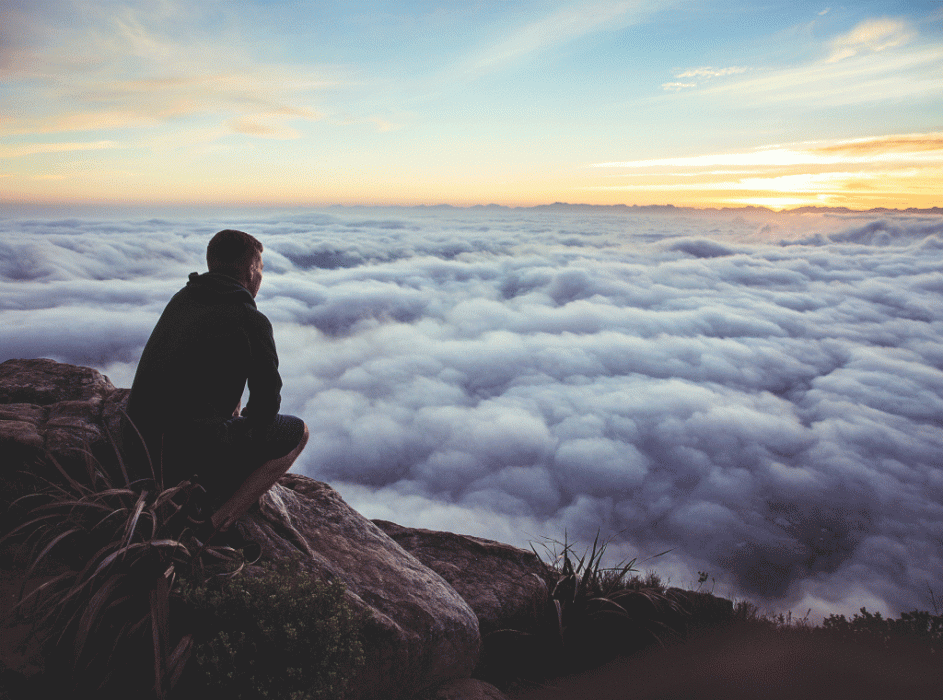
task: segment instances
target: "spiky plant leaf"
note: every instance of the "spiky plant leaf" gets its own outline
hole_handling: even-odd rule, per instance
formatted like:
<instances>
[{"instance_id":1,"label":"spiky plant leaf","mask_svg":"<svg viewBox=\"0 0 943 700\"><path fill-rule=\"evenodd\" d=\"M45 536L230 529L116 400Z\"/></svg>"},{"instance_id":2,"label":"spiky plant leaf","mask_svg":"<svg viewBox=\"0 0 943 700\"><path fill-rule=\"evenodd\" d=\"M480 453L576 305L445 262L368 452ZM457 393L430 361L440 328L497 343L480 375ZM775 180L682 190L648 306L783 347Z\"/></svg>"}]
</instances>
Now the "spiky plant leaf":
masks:
<instances>
[{"instance_id":1,"label":"spiky plant leaf","mask_svg":"<svg viewBox=\"0 0 943 700\"><path fill-rule=\"evenodd\" d=\"M121 663L112 663L148 638L155 676L153 688L157 698L164 698L182 670L192 643L186 636L173 641L169 621L169 598L173 592L176 570L186 570L193 578L205 575L205 559L217 562L211 569L242 569L237 551L210 546L196 540L187 528L186 507L200 487L185 481L163 490L154 478L130 482L127 465L118 453L120 475L118 484L107 467L96 461L90 450L84 450L84 481L51 456L50 461L61 481L41 480L41 491L16 500L29 508L23 521L2 539L13 538L34 544L26 578L36 575L43 567L66 565L66 569L28 593L22 591L15 611L28 618L35 630L57 648L70 650L71 659L63 659L64 671L71 672L77 689L95 690L121 674Z\"/></svg>"}]
</instances>

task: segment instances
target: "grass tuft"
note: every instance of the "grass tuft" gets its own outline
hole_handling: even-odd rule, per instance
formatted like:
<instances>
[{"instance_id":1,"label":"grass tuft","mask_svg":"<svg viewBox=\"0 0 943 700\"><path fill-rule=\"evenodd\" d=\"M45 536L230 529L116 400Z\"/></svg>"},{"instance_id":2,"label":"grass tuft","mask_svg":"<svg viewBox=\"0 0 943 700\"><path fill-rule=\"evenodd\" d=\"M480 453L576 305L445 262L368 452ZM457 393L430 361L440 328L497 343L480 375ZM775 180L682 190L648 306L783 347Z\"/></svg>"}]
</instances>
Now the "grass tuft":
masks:
<instances>
[{"instance_id":1,"label":"grass tuft","mask_svg":"<svg viewBox=\"0 0 943 700\"><path fill-rule=\"evenodd\" d=\"M663 621L669 614L678 612L677 603L667 596L658 576L653 571L641 578L636 567L637 559L625 560L614 566L604 566L605 553L612 538L601 539L598 531L593 543L578 555L565 534L563 542L549 538L542 543L551 572L552 585L551 598L556 611L558 636L564 664L573 669L595 666L620 654L630 653L654 644L662 644L662 639L674 633Z\"/></svg>"}]
</instances>

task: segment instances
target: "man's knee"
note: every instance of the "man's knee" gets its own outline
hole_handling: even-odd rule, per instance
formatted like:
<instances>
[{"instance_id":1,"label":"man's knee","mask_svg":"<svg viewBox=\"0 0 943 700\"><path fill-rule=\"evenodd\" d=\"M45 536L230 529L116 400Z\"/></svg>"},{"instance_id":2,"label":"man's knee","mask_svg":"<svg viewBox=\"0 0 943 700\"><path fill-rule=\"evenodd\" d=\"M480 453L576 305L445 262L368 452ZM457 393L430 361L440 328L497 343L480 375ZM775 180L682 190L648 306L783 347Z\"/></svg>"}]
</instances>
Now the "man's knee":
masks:
<instances>
[{"instance_id":1,"label":"man's knee","mask_svg":"<svg viewBox=\"0 0 943 700\"><path fill-rule=\"evenodd\" d=\"M309 430L305 423L302 436L297 445L292 451L282 457L277 458L270 460L263 464L261 468L270 474L272 477L277 478L288 471L308 442L309 436Z\"/></svg>"}]
</instances>

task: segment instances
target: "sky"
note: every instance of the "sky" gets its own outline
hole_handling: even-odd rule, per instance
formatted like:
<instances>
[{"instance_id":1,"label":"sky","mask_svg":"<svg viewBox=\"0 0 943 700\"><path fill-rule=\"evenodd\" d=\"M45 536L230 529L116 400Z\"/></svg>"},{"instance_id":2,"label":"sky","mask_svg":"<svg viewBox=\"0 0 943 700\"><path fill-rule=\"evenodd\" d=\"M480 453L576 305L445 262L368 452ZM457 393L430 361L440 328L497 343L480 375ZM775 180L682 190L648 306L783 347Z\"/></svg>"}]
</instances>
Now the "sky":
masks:
<instances>
[{"instance_id":1,"label":"sky","mask_svg":"<svg viewBox=\"0 0 943 700\"><path fill-rule=\"evenodd\" d=\"M938 0L823 2L716 0L535 0L322 2L189 0L0 0L0 203L327 205L500 204L518 206L560 202L734 206L930 207L939 205L943 167L943 10Z\"/></svg>"},{"instance_id":2,"label":"sky","mask_svg":"<svg viewBox=\"0 0 943 700\"><path fill-rule=\"evenodd\" d=\"M129 387L143 346L167 301L194 271L203 270L206 241L222 227L248 230L265 244L264 277L256 303L273 323L284 385L281 410L304 418L312 437L293 470L330 483L360 513L410 526L470 534L539 550L565 538L579 549L599 535L610 540L610 563L636 558L639 571L654 570L672 585L698 588L699 571L709 574L701 589L819 622L828 613L931 611L943 597L943 218L938 214L664 210L337 208L238 212L0 215L0 359L46 357L99 369L119 387Z\"/></svg>"}]
</instances>

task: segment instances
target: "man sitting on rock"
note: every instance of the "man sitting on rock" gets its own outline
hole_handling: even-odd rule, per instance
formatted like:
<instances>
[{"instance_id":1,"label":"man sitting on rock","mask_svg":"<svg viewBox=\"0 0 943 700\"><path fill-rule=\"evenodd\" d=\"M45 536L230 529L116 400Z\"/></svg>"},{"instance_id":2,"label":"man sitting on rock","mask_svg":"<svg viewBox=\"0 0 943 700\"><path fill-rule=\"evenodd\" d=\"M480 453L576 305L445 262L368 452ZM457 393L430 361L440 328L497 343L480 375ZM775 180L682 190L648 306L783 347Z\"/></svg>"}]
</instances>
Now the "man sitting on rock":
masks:
<instances>
[{"instance_id":1,"label":"man sitting on rock","mask_svg":"<svg viewBox=\"0 0 943 700\"><path fill-rule=\"evenodd\" d=\"M211 239L206 250L208 273L190 273L188 284L173 297L164 310L143 351L129 397L128 416L144 440L156 475L167 488L195 475L216 508L211 518L212 531L225 530L257 501L288 470L304 448L309 436L307 425L298 417L279 414L281 381L271 322L258 310L254 299L262 283L262 244L248 233L223 229ZM241 397L248 382L249 399L240 416Z\"/></svg>"}]
</instances>

